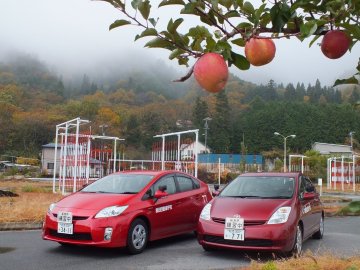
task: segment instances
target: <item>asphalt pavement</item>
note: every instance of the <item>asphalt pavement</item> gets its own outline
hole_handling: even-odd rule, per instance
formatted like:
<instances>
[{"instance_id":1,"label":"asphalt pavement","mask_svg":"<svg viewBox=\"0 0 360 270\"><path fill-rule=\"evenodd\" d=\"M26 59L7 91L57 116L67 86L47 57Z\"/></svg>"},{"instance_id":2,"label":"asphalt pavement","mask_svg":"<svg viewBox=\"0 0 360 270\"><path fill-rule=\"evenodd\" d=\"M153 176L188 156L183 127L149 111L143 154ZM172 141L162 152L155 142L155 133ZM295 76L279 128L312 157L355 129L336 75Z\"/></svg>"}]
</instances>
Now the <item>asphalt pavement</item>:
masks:
<instances>
[{"instance_id":1,"label":"asphalt pavement","mask_svg":"<svg viewBox=\"0 0 360 270\"><path fill-rule=\"evenodd\" d=\"M105 269L143 269L147 270L164 269L174 270L187 269L230 269L249 265L251 259L269 260L273 257L269 254L245 253L237 251L224 250L211 252L205 252L198 243L193 234L189 234L153 242L148 247L141 255L128 255L124 249L106 249L83 247L64 247L54 242L41 240L41 230L31 231L0 231L0 270L43 270L47 269L55 270L74 269L78 270ZM310 239L304 243L304 249L309 250L316 256L322 253L331 253L337 256L348 257L360 255L360 217L333 217L325 219L325 232L324 239L320 240Z\"/></svg>"}]
</instances>

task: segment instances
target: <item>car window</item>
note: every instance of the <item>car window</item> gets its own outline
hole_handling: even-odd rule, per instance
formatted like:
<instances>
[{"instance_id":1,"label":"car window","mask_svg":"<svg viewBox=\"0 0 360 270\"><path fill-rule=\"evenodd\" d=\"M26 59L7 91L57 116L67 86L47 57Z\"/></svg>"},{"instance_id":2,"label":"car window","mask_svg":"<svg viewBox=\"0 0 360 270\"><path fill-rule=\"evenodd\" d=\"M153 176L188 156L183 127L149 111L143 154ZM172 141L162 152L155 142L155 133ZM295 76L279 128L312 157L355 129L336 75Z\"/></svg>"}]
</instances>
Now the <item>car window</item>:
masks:
<instances>
[{"instance_id":1,"label":"car window","mask_svg":"<svg viewBox=\"0 0 360 270\"><path fill-rule=\"evenodd\" d=\"M177 180L180 192L182 192L194 189L194 184L192 179L188 177L179 175L177 176Z\"/></svg>"},{"instance_id":2,"label":"car window","mask_svg":"<svg viewBox=\"0 0 360 270\"><path fill-rule=\"evenodd\" d=\"M174 176L168 176L166 177L161 179L156 182L153 187L154 192L156 192L159 188L161 186L166 186L166 191L168 194L172 194L176 193L176 188Z\"/></svg>"},{"instance_id":3,"label":"car window","mask_svg":"<svg viewBox=\"0 0 360 270\"><path fill-rule=\"evenodd\" d=\"M293 177L279 176L239 176L223 189L219 196L222 197L231 197L254 198L262 198L266 199L275 198L283 199L290 198L293 196L295 184L295 180Z\"/></svg>"},{"instance_id":4,"label":"car window","mask_svg":"<svg viewBox=\"0 0 360 270\"><path fill-rule=\"evenodd\" d=\"M311 181L310 179L306 178L305 179L305 190L308 192L315 192L315 187Z\"/></svg>"},{"instance_id":5,"label":"car window","mask_svg":"<svg viewBox=\"0 0 360 270\"><path fill-rule=\"evenodd\" d=\"M306 181L304 176L301 176L299 183L300 187L299 185L299 192L300 190L299 194L303 194L306 190Z\"/></svg>"}]
</instances>

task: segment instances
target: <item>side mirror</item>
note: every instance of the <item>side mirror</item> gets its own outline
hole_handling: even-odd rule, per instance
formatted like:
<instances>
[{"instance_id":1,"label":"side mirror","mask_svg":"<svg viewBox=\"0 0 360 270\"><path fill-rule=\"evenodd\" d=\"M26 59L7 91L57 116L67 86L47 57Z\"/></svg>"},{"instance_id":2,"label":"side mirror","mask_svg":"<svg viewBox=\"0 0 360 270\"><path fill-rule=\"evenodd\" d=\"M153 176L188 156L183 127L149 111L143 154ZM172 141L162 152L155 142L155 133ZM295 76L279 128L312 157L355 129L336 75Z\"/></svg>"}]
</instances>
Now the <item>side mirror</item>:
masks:
<instances>
[{"instance_id":1,"label":"side mirror","mask_svg":"<svg viewBox=\"0 0 360 270\"><path fill-rule=\"evenodd\" d=\"M305 192L303 195L303 199L305 200L309 200L314 199L316 195L314 194L316 193L310 192Z\"/></svg>"},{"instance_id":2,"label":"side mirror","mask_svg":"<svg viewBox=\"0 0 360 270\"><path fill-rule=\"evenodd\" d=\"M154 198L157 200L168 195L169 194L165 191L160 190L160 187L159 190L156 191L154 195Z\"/></svg>"},{"instance_id":3,"label":"side mirror","mask_svg":"<svg viewBox=\"0 0 360 270\"><path fill-rule=\"evenodd\" d=\"M214 185L214 190L217 191L219 190L220 186L217 184Z\"/></svg>"},{"instance_id":4,"label":"side mirror","mask_svg":"<svg viewBox=\"0 0 360 270\"><path fill-rule=\"evenodd\" d=\"M311 185L312 186L307 186L306 188L306 192L314 192L315 191L315 187Z\"/></svg>"}]
</instances>

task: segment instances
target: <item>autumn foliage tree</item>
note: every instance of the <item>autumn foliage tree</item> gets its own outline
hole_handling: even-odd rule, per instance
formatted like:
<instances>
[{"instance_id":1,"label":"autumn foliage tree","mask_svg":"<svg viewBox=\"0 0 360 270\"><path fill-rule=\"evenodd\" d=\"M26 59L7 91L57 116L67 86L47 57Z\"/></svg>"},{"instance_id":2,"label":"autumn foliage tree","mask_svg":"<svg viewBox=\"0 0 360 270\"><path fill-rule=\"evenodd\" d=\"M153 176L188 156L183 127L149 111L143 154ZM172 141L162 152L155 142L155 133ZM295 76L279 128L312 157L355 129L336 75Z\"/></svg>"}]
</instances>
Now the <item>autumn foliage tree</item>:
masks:
<instances>
[{"instance_id":1,"label":"autumn foliage tree","mask_svg":"<svg viewBox=\"0 0 360 270\"><path fill-rule=\"evenodd\" d=\"M349 51L360 39L360 0L293 0L257 1L255 6L254 1L236 0L163 0L155 6L155 1L145 0L135 0L128 2L121 0L100 0L110 3L124 15L109 26L110 30L124 25L136 25L143 29L135 36L135 40L147 37L152 37L144 46L150 48L162 48L170 51L169 59L176 59L180 65L189 65L189 59L193 57L197 58L208 52L216 52L222 55L227 62L229 66L233 65L242 70L249 69L250 65L249 60L243 55L239 53L238 46L245 47L248 41L253 38L260 39L287 39L291 37L295 37L302 41L310 38L310 47L321 37L332 31L340 31L343 35L345 42L339 42L333 46L336 39L330 38L329 44L321 44L324 48L332 50ZM160 27L159 19L154 14L154 9L161 8L168 6L174 8L175 4L179 9L179 19L169 19L164 30ZM335 85L343 83L359 83L360 63L357 67L357 73L347 79L336 81ZM193 15L199 19L199 23L190 27L182 26L185 15ZM334 58L333 54L323 50L325 55ZM182 79L184 80L191 76L191 68L190 73ZM335 52L336 58L341 53Z\"/></svg>"}]
</instances>

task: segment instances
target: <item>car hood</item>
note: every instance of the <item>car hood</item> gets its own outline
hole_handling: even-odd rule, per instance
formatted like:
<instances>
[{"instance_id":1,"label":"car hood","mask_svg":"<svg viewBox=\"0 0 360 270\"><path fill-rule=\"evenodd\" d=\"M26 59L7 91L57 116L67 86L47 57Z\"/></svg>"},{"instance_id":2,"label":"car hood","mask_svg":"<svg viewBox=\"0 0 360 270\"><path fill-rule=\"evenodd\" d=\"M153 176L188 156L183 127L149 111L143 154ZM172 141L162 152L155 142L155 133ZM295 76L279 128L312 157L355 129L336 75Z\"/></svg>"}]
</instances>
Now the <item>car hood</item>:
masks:
<instances>
[{"instance_id":1,"label":"car hood","mask_svg":"<svg viewBox=\"0 0 360 270\"><path fill-rule=\"evenodd\" d=\"M130 200L136 196L136 194L112 194L106 193L108 194L94 193L85 193L79 192L68 196L64 198L57 203L56 202L56 207L64 209L64 208L69 209L95 210L100 210L107 207L116 205L119 206L128 204Z\"/></svg>"},{"instance_id":2,"label":"car hood","mask_svg":"<svg viewBox=\"0 0 360 270\"><path fill-rule=\"evenodd\" d=\"M211 218L217 218L224 219L227 217L232 217L235 215L239 215L246 220L268 220L271 216L279 207L286 206L290 206L291 202L290 200L278 199L268 199L246 198L222 197L217 197L212 201L211 214Z\"/></svg>"}]
</instances>

